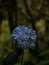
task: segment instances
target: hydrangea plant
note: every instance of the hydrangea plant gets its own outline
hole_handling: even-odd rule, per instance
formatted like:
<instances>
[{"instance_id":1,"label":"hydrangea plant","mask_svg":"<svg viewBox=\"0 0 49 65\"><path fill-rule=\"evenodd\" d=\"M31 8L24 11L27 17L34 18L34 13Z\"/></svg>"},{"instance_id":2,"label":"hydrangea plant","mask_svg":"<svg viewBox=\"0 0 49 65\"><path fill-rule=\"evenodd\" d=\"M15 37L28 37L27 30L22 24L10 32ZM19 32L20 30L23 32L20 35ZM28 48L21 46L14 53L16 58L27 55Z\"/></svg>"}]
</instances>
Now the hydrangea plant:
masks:
<instances>
[{"instance_id":1,"label":"hydrangea plant","mask_svg":"<svg viewBox=\"0 0 49 65\"><path fill-rule=\"evenodd\" d=\"M12 38L12 42L17 44L18 46L18 48L26 49L30 48L34 48L35 47L36 35L37 37L36 33L37 32L32 29L27 28L29 27L24 26L20 26L16 27L13 31L11 37ZM18 43L16 43L17 40Z\"/></svg>"}]
</instances>

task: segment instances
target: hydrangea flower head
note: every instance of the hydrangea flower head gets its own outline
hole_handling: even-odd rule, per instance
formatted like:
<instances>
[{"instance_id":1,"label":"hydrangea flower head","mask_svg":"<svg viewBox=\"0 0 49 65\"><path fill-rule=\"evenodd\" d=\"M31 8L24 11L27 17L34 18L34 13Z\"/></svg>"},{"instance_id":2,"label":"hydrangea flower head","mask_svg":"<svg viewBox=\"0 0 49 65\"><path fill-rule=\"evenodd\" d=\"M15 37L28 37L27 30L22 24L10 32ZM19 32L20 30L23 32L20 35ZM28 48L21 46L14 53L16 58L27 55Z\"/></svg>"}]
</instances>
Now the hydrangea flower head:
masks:
<instances>
[{"instance_id":1,"label":"hydrangea flower head","mask_svg":"<svg viewBox=\"0 0 49 65\"><path fill-rule=\"evenodd\" d=\"M27 27L23 26L19 26L15 28L12 33L11 37L13 42L15 42L18 46L18 48L27 49L30 47L33 47L31 48L35 47L36 36L36 32L32 29L28 29ZM16 43L17 40L18 43Z\"/></svg>"}]
</instances>

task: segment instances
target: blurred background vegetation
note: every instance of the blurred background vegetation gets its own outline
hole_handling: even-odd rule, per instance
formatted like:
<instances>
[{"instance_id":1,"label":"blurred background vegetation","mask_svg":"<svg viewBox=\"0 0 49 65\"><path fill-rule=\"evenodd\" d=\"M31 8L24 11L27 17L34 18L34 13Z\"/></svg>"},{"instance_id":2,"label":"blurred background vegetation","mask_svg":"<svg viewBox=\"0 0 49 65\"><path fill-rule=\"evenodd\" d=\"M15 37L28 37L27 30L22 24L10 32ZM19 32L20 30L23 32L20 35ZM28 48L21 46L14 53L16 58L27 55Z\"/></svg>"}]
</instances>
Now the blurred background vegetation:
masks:
<instances>
[{"instance_id":1,"label":"blurred background vegetation","mask_svg":"<svg viewBox=\"0 0 49 65\"><path fill-rule=\"evenodd\" d=\"M2 63L3 59L7 56L6 55L12 51L12 47L11 49L12 45L11 40L11 34L14 28L20 25L24 25L30 28L34 28L32 29L36 30L37 34L37 37L36 48L39 53L39 55L38 53L34 51L35 52L32 51L30 51L34 53L31 55L31 57L27 51L24 56L24 60L26 61L29 56L30 56L29 60L30 59L31 59L35 65L49 65L49 0L0 0L0 65L2 65ZM36 54L37 54L41 57L40 60L37 56L37 58L33 55ZM44 61L43 59L44 56ZM32 60L31 58L32 56ZM42 57L42 61L41 59Z\"/></svg>"}]
</instances>

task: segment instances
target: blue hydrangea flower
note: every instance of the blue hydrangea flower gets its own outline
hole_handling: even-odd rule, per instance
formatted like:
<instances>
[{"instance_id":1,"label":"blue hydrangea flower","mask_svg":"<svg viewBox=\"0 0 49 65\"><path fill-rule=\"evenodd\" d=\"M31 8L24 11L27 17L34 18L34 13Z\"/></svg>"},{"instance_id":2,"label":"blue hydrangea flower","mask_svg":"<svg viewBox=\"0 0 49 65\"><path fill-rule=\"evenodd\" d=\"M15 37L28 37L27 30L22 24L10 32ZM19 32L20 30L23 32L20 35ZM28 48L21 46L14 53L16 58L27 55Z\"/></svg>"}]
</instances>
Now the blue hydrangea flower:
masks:
<instances>
[{"instance_id":1,"label":"blue hydrangea flower","mask_svg":"<svg viewBox=\"0 0 49 65\"><path fill-rule=\"evenodd\" d=\"M27 27L23 26L20 26L16 27L13 31L11 36L12 40L12 41L18 45L18 48L27 49L30 47L33 48L35 47L36 36L36 32L32 29L28 29ZM16 39L17 41L19 43L16 43Z\"/></svg>"},{"instance_id":2,"label":"blue hydrangea flower","mask_svg":"<svg viewBox=\"0 0 49 65\"><path fill-rule=\"evenodd\" d=\"M33 29L29 29L29 37L35 41L36 41L36 33Z\"/></svg>"}]
</instances>

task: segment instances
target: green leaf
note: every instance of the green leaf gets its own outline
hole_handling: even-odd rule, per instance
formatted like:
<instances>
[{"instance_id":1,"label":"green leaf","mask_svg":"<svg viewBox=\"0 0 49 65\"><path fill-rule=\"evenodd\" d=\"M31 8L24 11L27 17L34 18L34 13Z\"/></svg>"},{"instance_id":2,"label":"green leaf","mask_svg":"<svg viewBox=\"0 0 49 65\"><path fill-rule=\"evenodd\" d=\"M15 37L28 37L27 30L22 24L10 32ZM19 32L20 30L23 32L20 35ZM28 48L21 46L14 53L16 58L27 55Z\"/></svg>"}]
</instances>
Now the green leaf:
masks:
<instances>
[{"instance_id":1,"label":"green leaf","mask_svg":"<svg viewBox=\"0 0 49 65\"><path fill-rule=\"evenodd\" d=\"M46 54L49 54L49 50L47 50L43 52L38 56L42 56Z\"/></svg>"},{"instance_id":2,"label":"green leaf","mask_svg":"<svg viewBox=\"0 0 49 65\"><path fill-rule=\"evenodd\" d=\"M14 64L17 65L21 65L21 63L16 63L18 64Z\"/></svg>"},{"instance_id":3,"label":"green leaf","mask_svg":"<svg viewBox=\"0 0 49 65\"><path fill-rule=\"evenodd\" d=\"M36 65L48 65L49 64L49 60L45 61L43 61Z\"/></svg>"}]
</instances>

